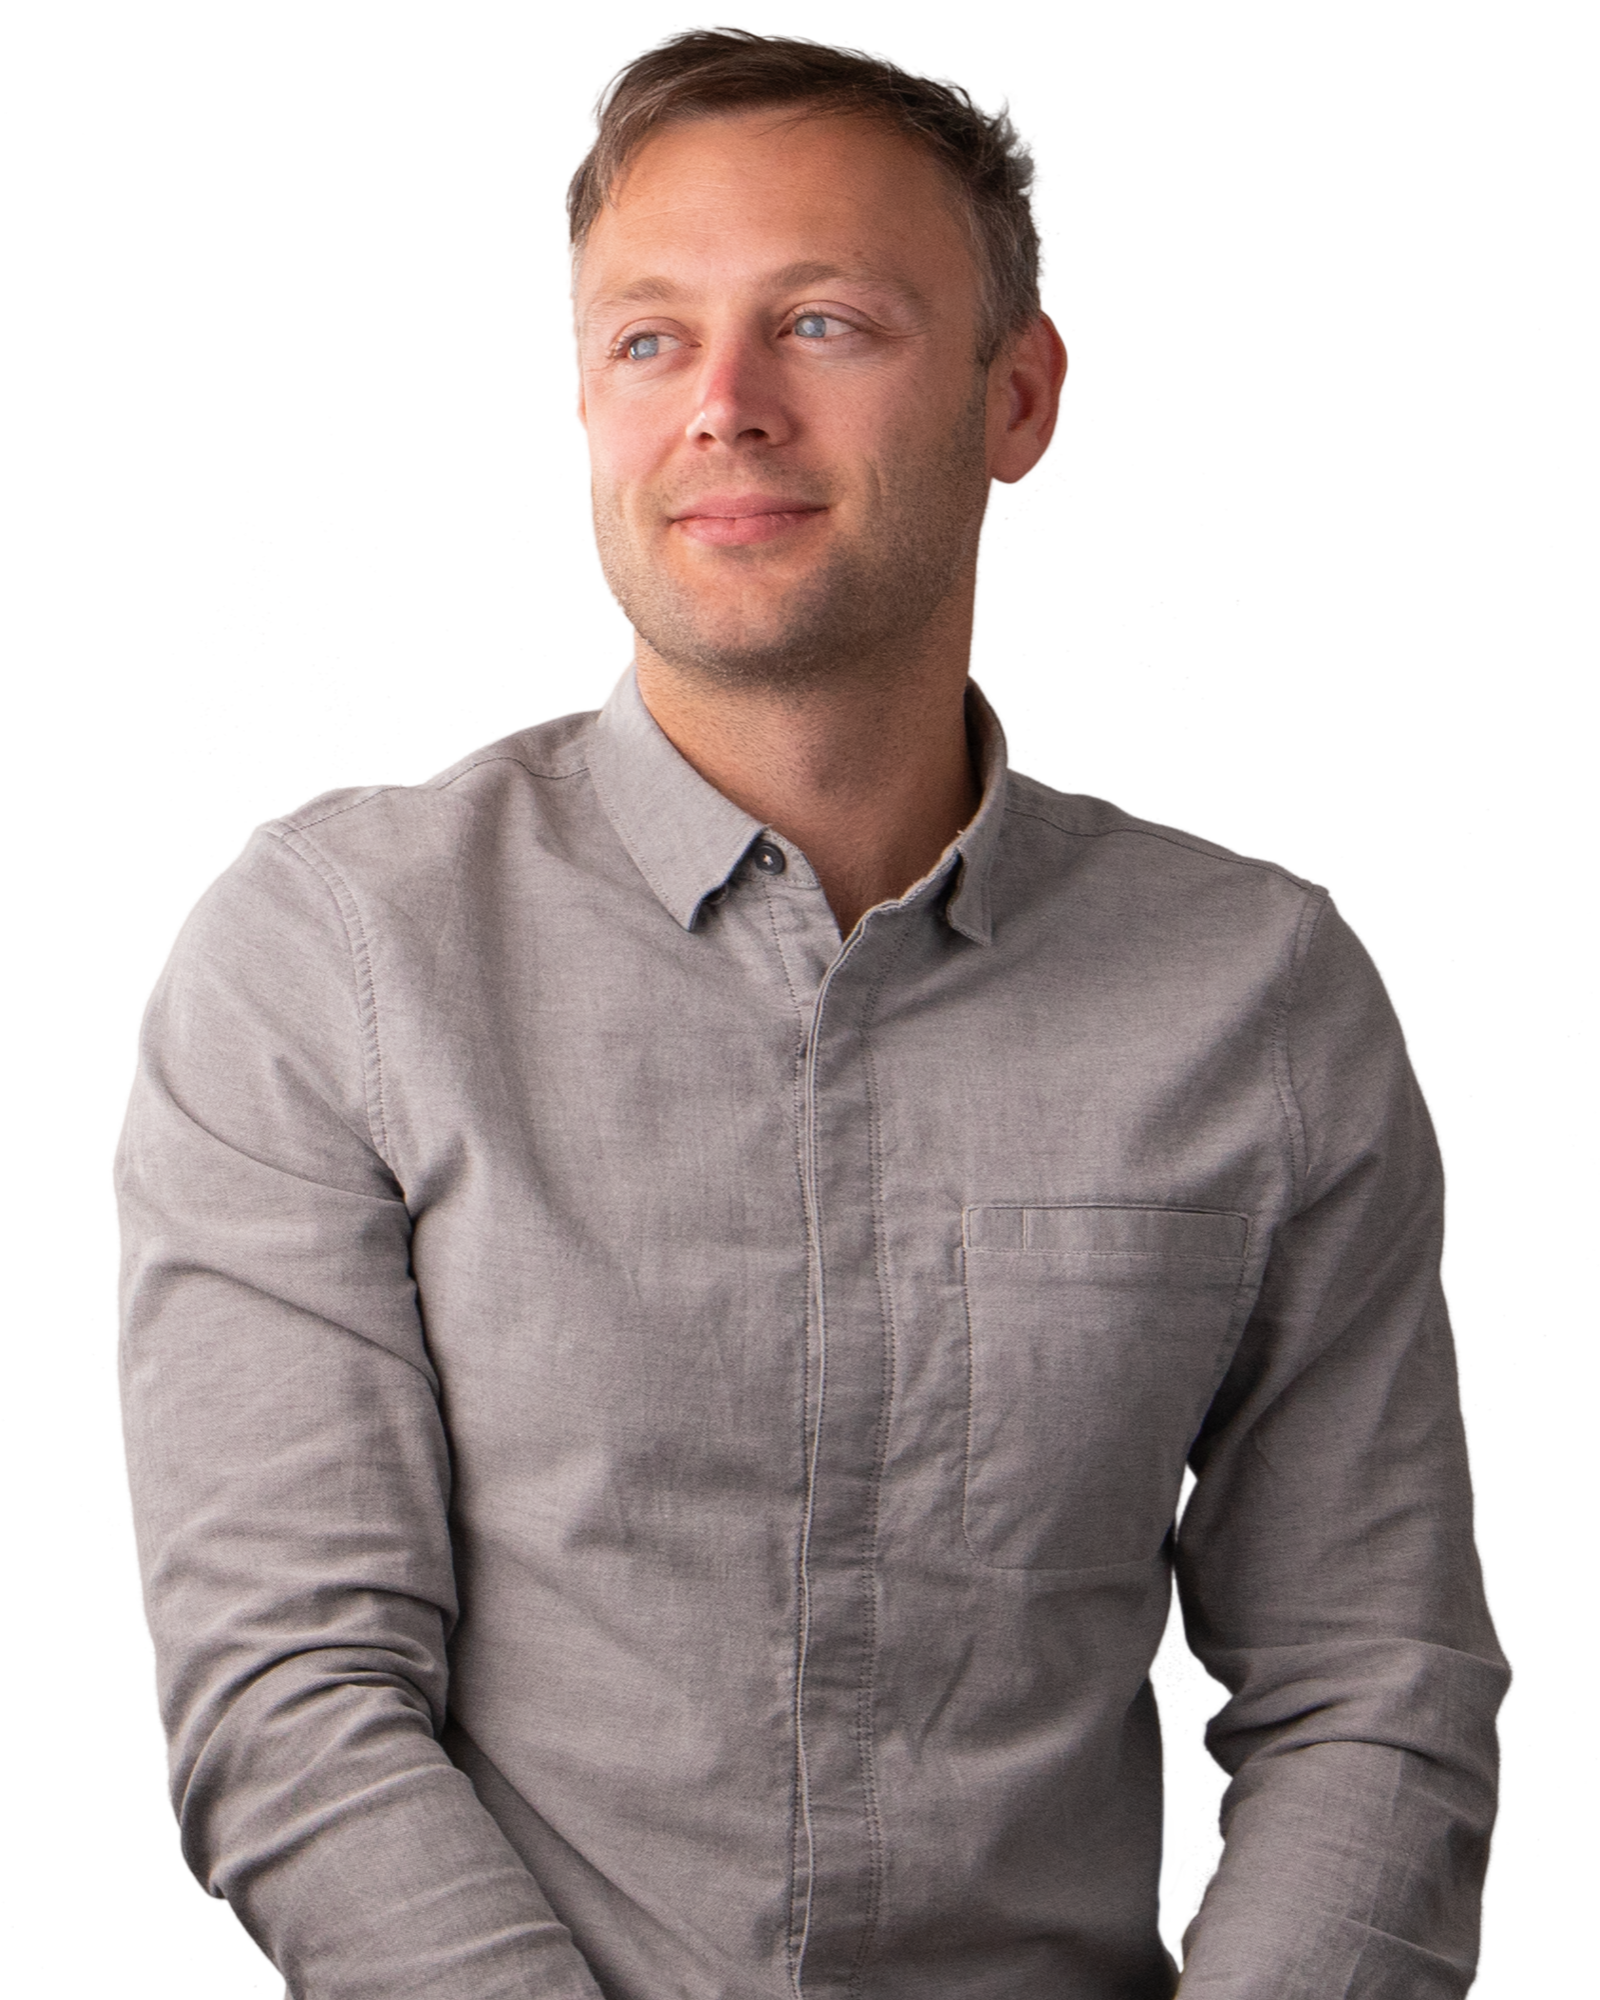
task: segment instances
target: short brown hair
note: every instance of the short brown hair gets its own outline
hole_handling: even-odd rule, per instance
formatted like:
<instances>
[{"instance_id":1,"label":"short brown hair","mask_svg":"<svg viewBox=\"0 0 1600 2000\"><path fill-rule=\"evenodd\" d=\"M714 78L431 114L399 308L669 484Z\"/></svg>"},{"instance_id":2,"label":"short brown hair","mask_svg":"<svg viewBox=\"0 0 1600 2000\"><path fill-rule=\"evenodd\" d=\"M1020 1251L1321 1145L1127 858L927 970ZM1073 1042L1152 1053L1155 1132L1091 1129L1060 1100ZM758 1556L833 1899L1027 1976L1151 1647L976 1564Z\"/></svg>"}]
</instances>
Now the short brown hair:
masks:
<instances>
[{"instance_id":1,"label":"short brown hair","mask_svg":"<svg viewBox=\"0 0 1600 2000\"><path fill-rule=\"evenodd\" d=\"M681 32L620 70L597 105L598 137L569 184L568 211L572 246L580 251L604 203L629 162L654 131L667 124L763 105L794 104L879 117L929 153L954 183L973 232L981 277L979 360L987 364L1009 338L1039 314L1039 244L1029 200L1034 165L1004 111L986 116L957 85L918 78L879 58L806 40L722 29Z\"/></svg>"}]
</instances>

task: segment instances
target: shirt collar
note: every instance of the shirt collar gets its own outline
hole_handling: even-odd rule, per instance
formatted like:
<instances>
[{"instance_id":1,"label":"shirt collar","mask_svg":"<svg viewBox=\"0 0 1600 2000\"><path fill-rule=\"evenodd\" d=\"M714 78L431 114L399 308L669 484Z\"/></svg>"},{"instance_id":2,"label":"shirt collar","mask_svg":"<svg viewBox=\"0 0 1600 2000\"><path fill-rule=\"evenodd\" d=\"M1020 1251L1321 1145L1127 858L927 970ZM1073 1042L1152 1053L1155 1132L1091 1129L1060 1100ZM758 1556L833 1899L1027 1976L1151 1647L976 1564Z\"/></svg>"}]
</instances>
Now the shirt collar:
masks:
<instances>
[{"instance_id":1,"label":"shirt collar","mask_svg":"<svg viewBox=\"0 0 1600 2000\"><path fill-rule=\"evenodd\" d=\"M620 839L658 900L684 929L692 929L704 899L724 885L753 842L768 830L703 779L675 749L646 708L630 666L597 716L588 765L599 799ZM904 902L918 901L958 870L943 911L952 928L978 942L990 939L988 877L1003 811L1006 767L1005 741L997 718L975 686L968 684L967 711L982 788L980 810L922 881L907 892Z\"/></svg>"}]
</instances>

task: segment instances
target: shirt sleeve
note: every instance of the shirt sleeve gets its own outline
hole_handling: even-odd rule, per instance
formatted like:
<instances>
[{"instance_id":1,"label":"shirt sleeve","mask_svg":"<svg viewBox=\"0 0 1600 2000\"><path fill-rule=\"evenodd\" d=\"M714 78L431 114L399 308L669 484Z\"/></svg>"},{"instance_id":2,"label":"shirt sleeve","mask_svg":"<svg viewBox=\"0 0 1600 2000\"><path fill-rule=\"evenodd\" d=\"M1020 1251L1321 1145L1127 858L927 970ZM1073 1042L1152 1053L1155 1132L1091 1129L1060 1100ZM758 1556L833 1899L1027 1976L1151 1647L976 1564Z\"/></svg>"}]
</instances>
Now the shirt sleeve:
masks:
<instances>
[{"instance_id":1,"label":"shirt sleeve","mask_svg":"<svg viewBox=\"0 0 1600 2000\"><path fill-rule=\"evenodd\" d=\"M187 926L150 1007L117 1169L125 1238L122 1366L130 1479L184 1854L204 1886L229 1902L301 2000L597 2000L598 1987L535 1882L438 1740L447 1707L447 1644L457 1611L447 1519L450 1469L437 1392L409 1266L410 1216L383 1154L381 1071L359 933L338 882L267 832L209 894Z\"/></svg>"},{"instance_id":2,"label":"shirt sleeve","mask_svg":"<svg viewBox=\"0 0 1600 2000\"><path fill-rule=\"evenodd\" d=\"M1496 1795L1494 1717L1508 1677L1482 1598L1450 1332L1438 1276L1443 1187L1433 1136L1393 1015L1371 963L1336 913L1319 899L1285 1019L1280 1080L1300 1195L1274 1238L1255 1312L1190 1458L1197 1480L1177 1538L1177 1578L1190 1646L1231 1695L1211 1724L1207 1744L1232 1779L1223 1798L1223 1858L1187 1938L1181 2000L1457 2000L1474 1976L1479 1900Z\"/></svg>"}]
</instances>

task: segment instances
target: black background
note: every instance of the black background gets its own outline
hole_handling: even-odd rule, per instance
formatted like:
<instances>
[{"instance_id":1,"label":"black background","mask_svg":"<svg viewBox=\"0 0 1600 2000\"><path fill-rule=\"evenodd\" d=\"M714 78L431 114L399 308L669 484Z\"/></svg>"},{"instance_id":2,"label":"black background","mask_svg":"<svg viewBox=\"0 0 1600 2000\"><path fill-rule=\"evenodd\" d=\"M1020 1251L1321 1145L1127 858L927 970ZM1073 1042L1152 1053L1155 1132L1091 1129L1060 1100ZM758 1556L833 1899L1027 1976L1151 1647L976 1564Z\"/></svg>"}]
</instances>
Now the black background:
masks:
<instances>
[{"instance_id":1,"label":"black background","mask_svg":"<svg viewBox=\"0 0 1600 2000\"><path fill-rule=\"evenodd\" d=\"M1576 570L1576 360L1587 331L1568 293L1563 119L1533 101L1567 58L1528 35L1491 77L1390 39L1381 57L1224 28L1100 45L1060 27L905 28L898 13L828 9L748 25L865 43L970 85L985 105L1010 89L1044 163L1054 311L1077 358L1053 477L995 502L976 663L1028 769L1324 879L1385 965L1441 1125L1453 1179L1450 1259L1493 1597L1520 1679L1506 1716L1506 1806L1491 1891L1484 1993L1526 1991L1530 1948L1568 1893L1590 1761L1572 1627L1587 1613L1575 1494L1590 1249L1577 1189L1593 1165L1583 1067L1588 881L1579 874L1584 639ZM51 714L48 865L26 872L50 978L35 991L30 1041L49 1077L25 1143L41 1177L50 1285L19 1324L10 1415L18 1625L10 1706L24 1823L0 1934L25 1990L83 1993L133 1973L162 1993L277 1994L279 1980L181 1868L166 1807L126 1533L110 1384L110 1147L140 1000L180 913L254 820L336 777L418 779L489 733L598 701L627 648L588 555L560 289L560 199L595 84L673 22L611 13L601 26L336 45L236 26L224 45L105 48L77 74L39 62L5 112L26 271L17 318L39 357L15 388L49 434L37 531L60 576L27 667ZM1167 1684L1173 1789L1162 1929L1175 1938L1209 1849L1211 1780L1193 1733L1216 1691L1178 1663ZM261 558L272 637L222 631ZM278 749L263 754L243 690L278 715Z\"/></svg>"}]
</instances>

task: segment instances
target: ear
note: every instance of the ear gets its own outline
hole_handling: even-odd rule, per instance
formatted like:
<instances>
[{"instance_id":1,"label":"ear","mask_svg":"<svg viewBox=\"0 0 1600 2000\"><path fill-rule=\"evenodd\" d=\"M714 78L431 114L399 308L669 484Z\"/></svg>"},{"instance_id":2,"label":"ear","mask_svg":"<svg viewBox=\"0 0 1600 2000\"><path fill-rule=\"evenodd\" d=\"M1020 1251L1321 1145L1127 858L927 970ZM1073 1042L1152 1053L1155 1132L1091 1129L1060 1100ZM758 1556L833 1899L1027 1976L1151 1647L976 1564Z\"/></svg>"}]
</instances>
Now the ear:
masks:
<instances>
[{"instance_id":1,"label":"ear","mask_svg":"<svg viewBox=\"0 0 1600 2000\"><path fill-rule=\"evenodd\" d=\"M989 367L987 401L987 469L991 477L1010 484L1025 476L1044 454L1055 428L1068 357L1060 336L1051 319L1042 313L1009 341Z\"/></svg>"}]
</instances>

